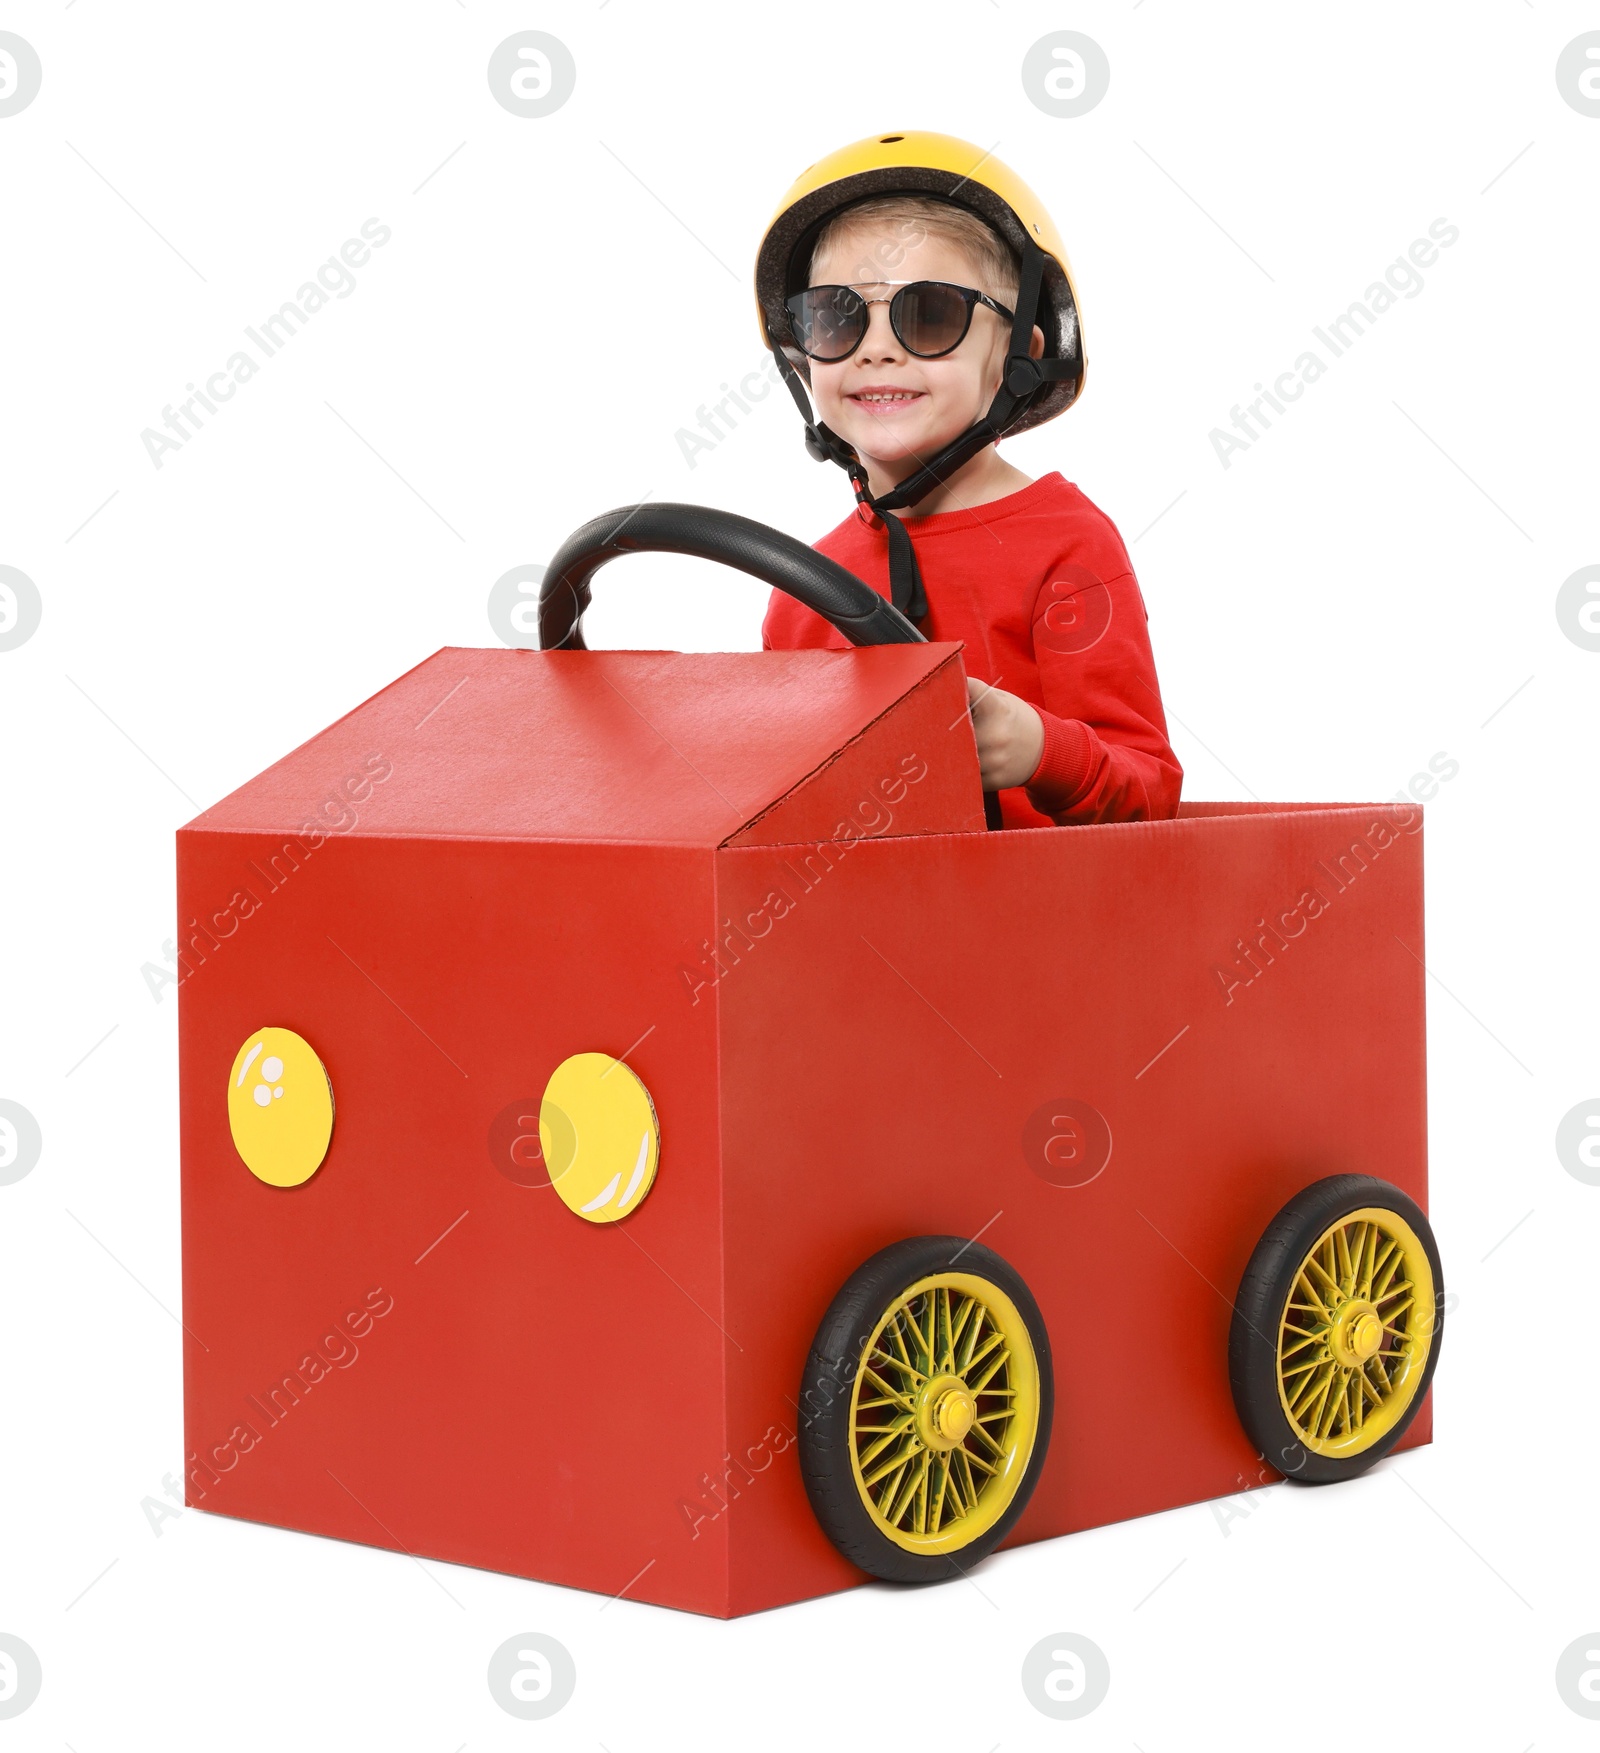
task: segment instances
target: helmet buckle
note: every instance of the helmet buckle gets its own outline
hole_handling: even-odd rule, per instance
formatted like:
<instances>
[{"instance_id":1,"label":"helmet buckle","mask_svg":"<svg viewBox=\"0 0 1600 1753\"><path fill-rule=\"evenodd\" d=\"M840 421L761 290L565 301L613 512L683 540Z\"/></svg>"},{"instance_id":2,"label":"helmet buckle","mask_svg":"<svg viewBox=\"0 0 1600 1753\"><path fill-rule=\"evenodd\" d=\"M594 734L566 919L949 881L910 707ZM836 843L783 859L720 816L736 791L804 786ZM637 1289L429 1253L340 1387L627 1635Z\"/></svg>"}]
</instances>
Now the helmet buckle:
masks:
<instances>
[{"instance_id":1,"label":"helmet buckle","mask_svg":"<svg viewBox=\"0 0 1600 1753\"><path fill-rule=\"evenodd\" d=\"M1020 355L1013 355L1008 359L1004 386L1013 396L1022 397L1031 395L1043 384L1044 378L1038 363L1032 358Z\"/></svg>"}]
</instances>

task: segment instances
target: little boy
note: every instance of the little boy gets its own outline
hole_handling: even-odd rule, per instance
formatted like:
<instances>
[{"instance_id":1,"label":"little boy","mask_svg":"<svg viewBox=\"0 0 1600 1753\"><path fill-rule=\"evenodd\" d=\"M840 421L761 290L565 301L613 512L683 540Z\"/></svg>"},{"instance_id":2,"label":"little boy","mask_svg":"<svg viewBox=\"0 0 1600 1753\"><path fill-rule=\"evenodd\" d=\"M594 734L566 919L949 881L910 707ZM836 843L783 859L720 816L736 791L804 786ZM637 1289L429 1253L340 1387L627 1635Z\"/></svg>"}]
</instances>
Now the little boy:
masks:
<instances>
[{"instance_id":1,"label":"little boy","mask_svg":"<svg viewBox=\"0 0 1600 1753\"><path fill-rule=\"evenodd\" d=\"M1037 424L1072 405L1083 380L1083 345L1069 269L1048 218L1019 179L978 148L942 135L880 136L834 154L803 175L778 211L757 259L757 292L769 344L807 422L808 448L848 469L857 491L859 510L815 546L895 602L930 639L962 641L983 787L999 794L1004 827L1165 818L1176 814L1182 774L1167 737L1142 599L1114 524L1058 472L1034 481L998 455L998 436ZM762 629L767 649L846 646L844 636L785 594L775 592ZM813 419L799 377L805 377L818 407Z\"/></svg>"}]
</instances>

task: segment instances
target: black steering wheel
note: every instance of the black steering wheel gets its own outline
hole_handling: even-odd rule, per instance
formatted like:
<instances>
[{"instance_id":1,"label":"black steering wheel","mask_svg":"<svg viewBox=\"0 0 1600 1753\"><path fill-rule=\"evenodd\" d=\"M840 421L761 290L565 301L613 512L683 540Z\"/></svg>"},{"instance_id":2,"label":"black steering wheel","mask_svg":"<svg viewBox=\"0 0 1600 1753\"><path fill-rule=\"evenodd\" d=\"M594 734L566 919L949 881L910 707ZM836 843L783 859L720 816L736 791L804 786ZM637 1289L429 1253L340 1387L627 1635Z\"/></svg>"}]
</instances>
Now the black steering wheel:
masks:
<instances>
[{"instance_id":1,"label":"black steering wheel","mask_svg":"<svg viewBox=\"0 0 1600 1753\"><path fill-rule=\"evenodd\" d=\"M741 516L697 505L648 502L614 510L587 522L565 540L547 568L539 599L539 638L541 650L586 650L580 622L591 601L590 580L601 565L629 552L667 552L690 555L728 565L785 592L829 622L855 645L924 642L924 634L859 577L791 536Z\"/></svg>"}]
</instances>

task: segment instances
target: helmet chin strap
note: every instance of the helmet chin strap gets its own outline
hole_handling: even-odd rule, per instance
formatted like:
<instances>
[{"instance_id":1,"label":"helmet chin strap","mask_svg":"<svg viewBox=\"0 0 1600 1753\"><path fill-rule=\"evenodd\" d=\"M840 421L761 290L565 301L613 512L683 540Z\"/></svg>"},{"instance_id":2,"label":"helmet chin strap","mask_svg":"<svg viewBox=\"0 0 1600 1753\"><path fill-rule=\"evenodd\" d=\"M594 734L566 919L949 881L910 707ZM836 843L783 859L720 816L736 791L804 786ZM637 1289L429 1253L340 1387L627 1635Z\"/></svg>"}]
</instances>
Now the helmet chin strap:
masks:
<instances>
[{"instance_id":1,"label":"helmet chin strap","mask_svg":"<svg viewBox=\"0 0 1600 1753\"><path fill-rule=\"evenodd\" d=\"M940 487L990 444L996 442L1029 404L1045 382L1077 376L1076 361L1031 358L1030 347L1046 257L1031 241L1025 248L1003 379L984 416L922 463L914 473L884 495L872 495L865 470L855 450L816 417L803 380L769 329L768 342L782 377L804 421L806 450L818 461L832 461L849 474L858 502L879 518L887 532L891 599L895 607L916 624L926 620L928 609L915 550L904 520L893 513L912 507Z\"/></svg>"}]
</instances>

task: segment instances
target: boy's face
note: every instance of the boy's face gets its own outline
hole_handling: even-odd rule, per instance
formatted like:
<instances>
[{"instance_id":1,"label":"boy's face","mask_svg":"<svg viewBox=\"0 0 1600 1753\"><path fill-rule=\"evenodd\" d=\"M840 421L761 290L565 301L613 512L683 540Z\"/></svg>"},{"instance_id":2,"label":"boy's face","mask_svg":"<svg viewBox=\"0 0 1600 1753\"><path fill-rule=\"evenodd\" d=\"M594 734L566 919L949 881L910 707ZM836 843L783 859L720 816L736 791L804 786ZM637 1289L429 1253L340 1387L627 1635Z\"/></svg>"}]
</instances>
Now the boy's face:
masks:
<instances>
[{"instance_id":1,"label":"boy's face","mask_svg":"<svg viewBox=\"0 0 1600 1753\"><path fill-rule=\"evenodd\" d=\"M983 305L974 308L968 333L950 354L926 360L908 352L891 329L888 302L870 303L868 331L854 354L839 362L810 361L811 383L819 415L864 461L892 479L901 479L982 417L999 386L1010 333L1004 320ZM989 278L959 244L927 232L908 244L902 227L890 222L847 229L813 262L811 285L849 285L867 300L888 300L902 283L924 280L942 281L983 291L1009 309L1014 301L1007 290L987 283ZM1034 329L1034 353L1042 351L1043 333Z\"/></svg>"}]
</instances>

